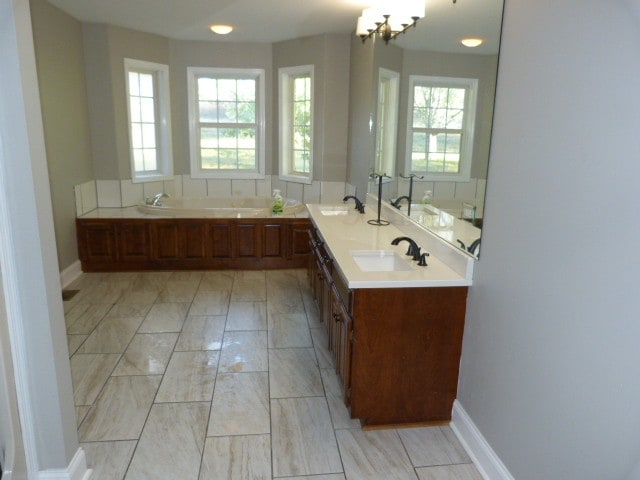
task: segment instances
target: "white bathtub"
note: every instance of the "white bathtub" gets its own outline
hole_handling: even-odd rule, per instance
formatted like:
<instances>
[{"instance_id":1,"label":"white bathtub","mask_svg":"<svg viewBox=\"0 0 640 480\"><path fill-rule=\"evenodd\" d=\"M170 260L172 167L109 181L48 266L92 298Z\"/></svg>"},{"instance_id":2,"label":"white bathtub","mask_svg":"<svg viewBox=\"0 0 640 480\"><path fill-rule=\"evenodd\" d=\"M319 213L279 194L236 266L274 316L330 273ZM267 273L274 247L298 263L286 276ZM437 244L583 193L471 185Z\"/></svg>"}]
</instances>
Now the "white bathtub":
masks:
<instances>
[{"instance_id":1,"label":"white bathtub","mask_svg":"<svg viewBox=\"0 0 640 480\"><path fill-rule=\"evenodd\" d=\"M170 197L161 199L158 205L139 205L138 209L142 212L148 214L187 218L255 218L272 216L273 198L269 197ZM302 212L306 209L303 204L294 199L285 199L283 214L293 214Z\"/></svg>"}]
</instances>

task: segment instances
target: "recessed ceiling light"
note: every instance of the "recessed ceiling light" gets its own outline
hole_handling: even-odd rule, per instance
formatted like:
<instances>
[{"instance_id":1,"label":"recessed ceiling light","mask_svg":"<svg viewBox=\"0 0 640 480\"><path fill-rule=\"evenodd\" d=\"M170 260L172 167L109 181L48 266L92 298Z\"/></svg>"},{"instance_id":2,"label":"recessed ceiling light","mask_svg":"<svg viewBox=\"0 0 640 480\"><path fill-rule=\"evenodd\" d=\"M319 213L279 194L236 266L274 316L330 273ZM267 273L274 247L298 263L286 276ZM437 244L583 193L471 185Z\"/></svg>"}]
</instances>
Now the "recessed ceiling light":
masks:
<instances>
[{"instance_id":1,"label":"recessed ceiling light","mask_svg":"<svg viewBox=\"0 0 640 480\"><path fill-rule=\"evenodd\" d=\"M464 46L472 48L480 45L483 43L483 39L477 38L465 38L461 40L461 42Z\"/></svg>"},{"instance_id":2,"label":"recessed ceiling light","mask_svg":"<svg viewBox=\"0 0 640 480\"><path fill-rule=\"evenodd\" d=\"M222 35L225 35L229 33L233 30L233 26L219 24L217 25L211 25L210 28L214 33Z\"/></svg>"}]
</instances>

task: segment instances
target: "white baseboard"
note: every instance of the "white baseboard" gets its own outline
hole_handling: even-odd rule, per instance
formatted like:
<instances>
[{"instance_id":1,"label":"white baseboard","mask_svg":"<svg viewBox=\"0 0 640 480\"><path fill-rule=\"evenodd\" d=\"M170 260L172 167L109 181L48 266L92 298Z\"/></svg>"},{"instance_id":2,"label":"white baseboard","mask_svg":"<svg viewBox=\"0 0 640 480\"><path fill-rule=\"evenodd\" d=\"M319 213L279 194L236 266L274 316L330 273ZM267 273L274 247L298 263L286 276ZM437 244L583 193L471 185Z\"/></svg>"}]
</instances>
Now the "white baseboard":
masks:
<instances>
[{"instance_id":1,"label":"white baseboard","mask_svg":"<svg viewBox=\"0 0 640 480\"><path fill-rule=\"evenodd\" d=\"M483 436L464 409L460 403L456 400L453 407L452 416L451 427L464 448L471 458L474 464L485 480L514 480L514 478Z\"/></svg>"},{"instance_id":2,"label":"white baseboard","mask_svg":"<svg viewBox=\"0 0 640 480\"><path fill-rule=\"evenodd\" d=\"M66 469L62 470L53 470L39 471L38 480L89 480L93 472L92 470L87 468L85 453L83 449L79 448Z\"/></svg>"},{"instance_id":3,"label":"white baseboard","mask_svg":"<svg viewBox=\"0 0 640 480\"><path fill-rule=\"evenodd\" d=\"M62 288L66 288L70 284L82 274L81 263L79 260L77 260L61 272L60 273L60 280Z\"/></svg>"}]
</instances>

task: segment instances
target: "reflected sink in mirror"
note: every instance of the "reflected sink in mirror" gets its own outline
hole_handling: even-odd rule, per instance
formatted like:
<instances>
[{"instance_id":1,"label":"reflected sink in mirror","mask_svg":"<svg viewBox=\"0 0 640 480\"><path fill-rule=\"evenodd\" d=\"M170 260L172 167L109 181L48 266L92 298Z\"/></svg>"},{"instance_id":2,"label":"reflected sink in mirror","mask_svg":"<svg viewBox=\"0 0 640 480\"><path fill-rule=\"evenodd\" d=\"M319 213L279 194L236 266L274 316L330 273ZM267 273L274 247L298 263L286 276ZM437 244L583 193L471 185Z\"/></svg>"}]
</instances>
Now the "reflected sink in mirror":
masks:
<instances>
[{"instance_id":1,"label":"reflected sink in mirror","mask_svg":"<svg viewBox=\"0 0 640 480\"><path fill-rule=\"evenodd\" d=\"M396 271L406 271L411 270L411 265L400 255L397 252L389 250L363 250L361 251L351 251L351 255L358 266L362 271L369 272Z\"/></svg>"},{"instance_id":2,"label":"reflected sink in mirror","mask_svg":"<svg viewBox=\"0 0 640 480\"><path fill-rule=\"evenodd\" d=\"M330 207L321 207L321 214L327 216L348 215L349 211L354 207L346 206L334 206Z\"/></svg>"}]
</instances>

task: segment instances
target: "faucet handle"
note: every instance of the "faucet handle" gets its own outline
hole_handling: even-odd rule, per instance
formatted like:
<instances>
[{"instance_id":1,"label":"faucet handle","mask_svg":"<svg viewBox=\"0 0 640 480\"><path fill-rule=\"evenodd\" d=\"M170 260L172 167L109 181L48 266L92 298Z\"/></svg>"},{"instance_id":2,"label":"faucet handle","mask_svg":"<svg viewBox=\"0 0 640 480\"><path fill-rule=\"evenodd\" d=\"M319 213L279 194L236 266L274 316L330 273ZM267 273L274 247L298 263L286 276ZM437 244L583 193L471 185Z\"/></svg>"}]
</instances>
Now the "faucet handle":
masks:
<instances>
[{"instance_id":1,"label":"faucet handle","mask_svg":"<svg viewBox=\"0 0 640 480\"><path fill-rule=\"evenodd\" d=\"M426 256L427 258L430 254L428 252L424 252L420 257L418 264L418 266L428 266L427 262L426 261Z\"/></svg>"}]
</instances>

